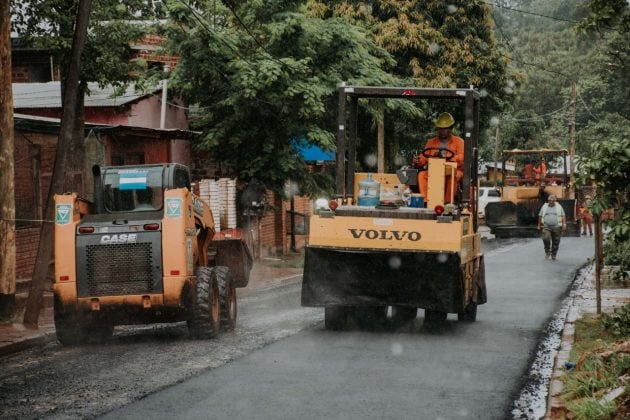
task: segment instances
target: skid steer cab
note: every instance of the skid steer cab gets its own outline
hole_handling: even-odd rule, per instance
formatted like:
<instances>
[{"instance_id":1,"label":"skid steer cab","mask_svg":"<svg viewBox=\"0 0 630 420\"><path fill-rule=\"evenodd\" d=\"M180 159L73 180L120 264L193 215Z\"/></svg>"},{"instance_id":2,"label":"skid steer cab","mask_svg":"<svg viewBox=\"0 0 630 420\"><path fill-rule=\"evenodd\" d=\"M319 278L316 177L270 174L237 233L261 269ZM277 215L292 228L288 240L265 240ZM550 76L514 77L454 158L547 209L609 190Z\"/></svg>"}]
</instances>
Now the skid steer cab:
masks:
<instances>
[{"instance_id":1,"label":"skid steer cab","mask_svg":"<svg viewBox=\"0 0 630 420\"><path fill-rule=\"evenodd\" d=\"M478 138L479 93L472 89L438 89L349 86L342 86L339 92L340 110L337 143L336 196L327 202L318 200L309 224L310 229L306 251L301 300L303 306L324 306L325 328L334 330L412 325L416 319L419 308L424 310L424 324L429 328L445 323L449 313L456 314L459 321L476 321L478 305L487 302L484 261L477 225L477 171L476 150ZM376 173L354 171L362 163L356 152L358 125L371 121L357 121L358 100L375 99L393 101L418 101L449 100L460 107L461 120L465 122L465 153L461 185L450 184L450 197L445 197L446 182L455 182L456 164L447 159L430 156L427 163L428 188L426 197L407 197L406 191L417 184L418 170L409 168Z\"/></svg>"},{"instance_id":2,"label":"skid steer cab","mask_svg":"<svg viewBox=\"0 0 630 420\"><path fill-rule=\"evenodd\" d=\"M186 321L191 335L200 338L213 337L221 330L235 329L237 314L236 287L247 287L252 262L251 254L242 240L215 240L214 220L209 206L191 192L190 174L187 167L177 164L156 164L129 166L93 167L95 202L87 202L73 193L55 196L55 256L54 317L57 336L62 344L69 345L92 341L101 341L111 336L115 325Z\"/></svg>"}]
</instances>

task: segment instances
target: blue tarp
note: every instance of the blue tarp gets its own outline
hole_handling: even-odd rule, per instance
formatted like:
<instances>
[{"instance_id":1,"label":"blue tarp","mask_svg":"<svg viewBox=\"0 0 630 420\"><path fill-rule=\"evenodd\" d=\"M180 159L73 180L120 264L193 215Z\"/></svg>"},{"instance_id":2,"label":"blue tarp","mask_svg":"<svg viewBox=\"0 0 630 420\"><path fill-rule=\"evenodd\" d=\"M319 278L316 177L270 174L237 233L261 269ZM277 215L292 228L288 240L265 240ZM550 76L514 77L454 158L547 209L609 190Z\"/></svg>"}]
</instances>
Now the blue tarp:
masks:
<instances>
[{"instance_id":1,"label":"blue tarp","mask_svg":"<svg viewBox=\"0 0 630 420\"><path fill-rule=\"evenodd\" d=\"M307 144L298 144L294 143L294 146L300 154L305 162L328 162L335 161L336 157L335 152L330 152L322 150L321 148L315 145Z\"/></svg>"}]
</instances>

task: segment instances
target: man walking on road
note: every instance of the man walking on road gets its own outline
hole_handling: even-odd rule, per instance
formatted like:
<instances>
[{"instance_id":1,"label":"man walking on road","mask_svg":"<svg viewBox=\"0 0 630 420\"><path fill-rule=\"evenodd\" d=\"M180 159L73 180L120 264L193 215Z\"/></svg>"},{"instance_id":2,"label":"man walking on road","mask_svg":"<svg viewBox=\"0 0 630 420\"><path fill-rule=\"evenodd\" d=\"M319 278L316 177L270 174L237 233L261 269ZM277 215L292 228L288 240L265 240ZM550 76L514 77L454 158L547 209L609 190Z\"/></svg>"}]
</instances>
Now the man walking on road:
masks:
<instances>
[{"instance_id":1,"label":"man walking on road","mask_svg":"<svg viewBox=\"0 0 630 420\"><path fill-rule=\"evenodd\" d=\"M559 246L562 231L567 229L565 212L561 205L556 204L558 198L554 195L549 195L548 200L540 209L537 230L542 229L542 236L545 252L545 260L550 258L555 260Z\"/></svg>"}]
</instances>

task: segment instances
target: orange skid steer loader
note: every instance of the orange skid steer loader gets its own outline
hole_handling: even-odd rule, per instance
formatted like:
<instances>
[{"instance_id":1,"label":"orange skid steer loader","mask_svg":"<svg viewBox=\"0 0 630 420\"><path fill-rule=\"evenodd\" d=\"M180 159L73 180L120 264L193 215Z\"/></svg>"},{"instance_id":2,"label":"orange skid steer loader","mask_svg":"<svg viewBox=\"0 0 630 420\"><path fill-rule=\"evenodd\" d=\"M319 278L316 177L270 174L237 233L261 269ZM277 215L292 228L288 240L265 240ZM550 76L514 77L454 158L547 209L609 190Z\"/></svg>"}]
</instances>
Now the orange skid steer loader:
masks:
<instances>
[{"instance_id":1,"label":"orange skid steer loader","mask_svg":"<svg viewBox=\"0 0 630 420\"><path fill-rule=\"evenodd\" d=\"M247 287L252 262L251 255L245 243L238 239L216 240L213 216L208 205L191 192L190 174L186 167L178 164L155 164L130 166L94 167L95 191L93 204L81 199L74 193L55 196L55 258L54 315L57 337L63 345L72 345L90 341L101 341L111 336L115 325L186 321L191 335L198 338L214 337L220 329L229 330L235 327L237 314L236 287Z\"/></svg>"}]
</instances>

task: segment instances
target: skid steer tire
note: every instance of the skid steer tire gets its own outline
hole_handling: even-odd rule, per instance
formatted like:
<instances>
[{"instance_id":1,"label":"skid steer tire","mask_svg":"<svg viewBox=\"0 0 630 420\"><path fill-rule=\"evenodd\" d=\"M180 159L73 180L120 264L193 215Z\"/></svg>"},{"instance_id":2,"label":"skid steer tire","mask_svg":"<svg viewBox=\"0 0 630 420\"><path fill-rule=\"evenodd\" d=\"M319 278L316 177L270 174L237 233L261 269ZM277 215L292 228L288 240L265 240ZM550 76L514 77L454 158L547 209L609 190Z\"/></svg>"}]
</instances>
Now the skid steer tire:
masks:
<instances>
[{"instance_id":1,"label":"skid steer tire","mask_svg":"<svg viewBox=\"0 0 630 420\"><path fill-rule=\"evenodd\" d=\"M220 309L218 284L215 271L209 267L199 267L195 270L196 278L195 292L191 304L190 313L190 317L187 322L190 335L194 338L201 339L217 337L220 327Z\"/></svg>"},{"instance_id":2,"label":"skid steer tire","mask_svg":"<svg viewBox=\"0 0 630 420\"><path fill-rule=\"evenodd\" d=\"M73 346L83 344L87 341L87 335L86 330L77 313L71 310L65 310L55 295L54 302L54 322L58 341L65 346Z\"/></svg>"},{"instance_id":3,"label":"skid steer tire","mask_svg":"<svg viewBox=\"0 0 630 420\"><path fill-rule=\"evenodd\" d=\"M237 300L235 288L233 285L231 273L229 267L223 266L216 266L214 269L218 283L220 304L220 321L222 331L231 331L235 329L237 316Z\"/></svg>"}]
</instances>

